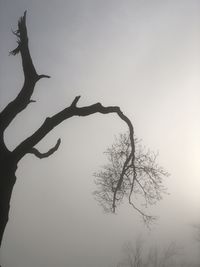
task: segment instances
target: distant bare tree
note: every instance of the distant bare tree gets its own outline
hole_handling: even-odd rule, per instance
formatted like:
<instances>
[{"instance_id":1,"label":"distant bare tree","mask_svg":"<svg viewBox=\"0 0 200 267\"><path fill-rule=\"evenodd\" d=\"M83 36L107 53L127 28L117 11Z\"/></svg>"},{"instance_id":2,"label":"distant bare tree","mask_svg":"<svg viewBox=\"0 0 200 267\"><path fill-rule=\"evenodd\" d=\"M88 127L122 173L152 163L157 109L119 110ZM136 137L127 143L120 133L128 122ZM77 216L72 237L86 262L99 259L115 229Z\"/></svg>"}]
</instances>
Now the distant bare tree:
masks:
<instances>
[{"instance_id":1,"label":"distant bare tree","mask_svg":"<svg viewBox=\"0 0 200 267\"><path fill-rule=\"evenodd\" d=\"M179 254L179 249L175 243L174 242L170 243L168 247L162 251L158 251L156 247L152 249L151 247L148 254L145 257L144 248L144 243L145 242L140 239L139 238L136 242L135 247L129 242L124 245L123 249L124 253L124 257L117 265L117 267L169 267L182 266L182 263L181 265L177 263L176 258Z\"/></svg>"},{"instance_id":2,"label":"distant bare tree","mask_svg":"<svg viewBox=\"0 0 200 267\"><path fill-rule=\"evenodd\" d=\"M195 238L199 243L200 241L200 224L194 224L193 226L196 231L195 232Z\"/></svg>"},{"instance_id":3,"label":"distant bare tree","mask_svg":"<svg viewBox=\"0 0 200 267\"><path fill-rule=\"evenodd\" d=\"M116 138L115 142L111 147L107 149L105 153L107 156L109 163L104 166L100 171L94 174L95 178L95 182L99 188L94 193L97 199L106 211L115 211L116 207L120 204L125 197L127 197L130 204L141 214L144 221L146 223L152 222L155 218L154 216L148 215L140 208L136 206L132 199L133 196L140 196L139 200L145 202L142 204L146 207L153 204L162 199L162 194L166 193L166 189L163 185L163 178L169 175L157 162L157 154L141 145L141 141L135 138L135 161L134 168L130 161L130 152L132 149L128 133L126 134L120 134L118 139Z\"/></svg>"},{"instance_id":4,"label":"distant bare tree","mask_svg":"<svg viewBox=\"0 0 200 267\"><path fill-rule=\"evenodd\" d=\"M128 242L127 249L127 254L129 265L131 267L142 267L142 244L143 246L142 241L143 240L139 239L136 241L135 248L133 248L133 246L129 243Z\"/></svg>"},{"instance_id":5,"label":"distant bare tree","mask_svg":"<svg viewBox=\"0 0 200 267\"><path fill-rule=\"evenodd\" d=\"M141 267L143 266L142 259L143 246L141 238L136 241L135 247L134 248L131 242L127 242L123 247L124 257L117 265L117 267Z\"/></svg>"},{"instance_id":6,"label":"distant bare tree","mask_svg":"<svg viewBox=\"0 0 200 267\"><path fill-rule=\"evenodd\" d=\"M178 250L180 250L177 245L173 242L169 244L169 245L164 251L161 257L160 262L160 267L166 267L176 265L176 256L179 255L180 251Z\"/></svg>"}]
</instances>

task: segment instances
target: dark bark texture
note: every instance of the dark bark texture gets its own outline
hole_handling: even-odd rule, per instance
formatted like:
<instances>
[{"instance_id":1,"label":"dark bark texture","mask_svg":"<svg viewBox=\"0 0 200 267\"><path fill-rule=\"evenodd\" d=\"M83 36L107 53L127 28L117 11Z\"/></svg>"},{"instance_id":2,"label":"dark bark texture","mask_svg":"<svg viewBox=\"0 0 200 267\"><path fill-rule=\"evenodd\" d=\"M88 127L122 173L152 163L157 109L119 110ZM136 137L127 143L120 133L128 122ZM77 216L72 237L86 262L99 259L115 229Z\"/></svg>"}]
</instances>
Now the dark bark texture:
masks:
<instances>
[{"instance_id":1,"label":"dark bark texture","mask_svg":"<svg viewBox=\"0 0 200 267\"><path fill-rule=\"evenodd\" d=\"M16 171L18 162L28 153L30 153L41 159L49 156L55 152L59 147L61 141L59 138L55 146L45 153L38 151L35 147L52 129L67 119L77 116L83 117L98 113L104 114L113 113L119 116L120 119L126 123L129 129L131 147L132 147L129 159L124 165L132 164L134 169L135 148L134 141L134 132L132 124L128 117L123 114L119 107L113 106L104 107L101 103L96 103L88 106L80 107L76 107L81 96L76 96L72 102L72 104L51 117L47 118L43 123L31 136L27 137L24 141L17 145L13 151L9 151L6 146L4 140L4 133L6 129L17 115L26 108L28 104L35 101L31 99L36 83L43 78L50 78L50 76L43 74L38 74L34 66L30 53L28 45L28 39L26 23L26 11L18 22L18 29L12 33L16 34L18 46L10 54L15 55L20 54L22 59L22 64L24 76L24 83L21 90L14 100L9 103L0 113L0 174L1 172L0 181L0 245L1 245L5 228L8 221L11 195L16 179L15 173ZM115 190L119 190L123 179L123 173L119 180ZM135 179L133 171L133 181Z\"/></svg>"},{"instance_id":2,"label":"dark bark texture","mask_svg":"<svg viewBox=\"0 0 200 267\"><path fill-rule=\"evenodd\" d=\"M4 231L7 223L8 222L8 218L10 206L10 201L12 192L16 179L15 172L16 168L15 164L11 161L9 161L2 164L1 173L2 176L0 182L0 215L1 213L0 220L0 246L2 241Z\"/></svg>"}]
</instances>

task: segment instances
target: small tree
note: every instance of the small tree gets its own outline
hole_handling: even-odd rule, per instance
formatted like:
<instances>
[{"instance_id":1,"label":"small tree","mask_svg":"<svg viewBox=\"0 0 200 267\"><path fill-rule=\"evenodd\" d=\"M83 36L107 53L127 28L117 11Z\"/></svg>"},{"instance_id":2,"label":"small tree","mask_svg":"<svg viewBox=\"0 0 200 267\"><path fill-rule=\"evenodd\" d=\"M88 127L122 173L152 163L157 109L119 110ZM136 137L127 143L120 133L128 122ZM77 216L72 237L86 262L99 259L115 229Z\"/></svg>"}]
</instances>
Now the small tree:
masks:
<instances>
[{"instance_id":1,"label":"small tree","mask_svg":"<svg viewBox=\"0 0 200 267\"><path fill-rule=\"evenodd\" d=\"M130 141L129 134L125 133L126 134L120 134L111 147L107 149L105 153L107 156L109 163L104 166L99 172L95 173L95 182L99 188L94 193L98 201L103 207L105 211L115 211L116 207L122 202L125 197L127 197L129 202L135 210L136 209L141 215L145 223L149 223L153 221L155 217L147 214L140 208L135 205L132 198L138 196L138 201L143 201L144 206L146 207L153 204L162 199L162 194L166 193L166 189L163 185L163 178L169 175L157 162L157 154L141 145L141 141L136 138L134 139L135 147L135 161L134 165L130 164L130 154L132 149Z\"/></svg>"}]
</instances>

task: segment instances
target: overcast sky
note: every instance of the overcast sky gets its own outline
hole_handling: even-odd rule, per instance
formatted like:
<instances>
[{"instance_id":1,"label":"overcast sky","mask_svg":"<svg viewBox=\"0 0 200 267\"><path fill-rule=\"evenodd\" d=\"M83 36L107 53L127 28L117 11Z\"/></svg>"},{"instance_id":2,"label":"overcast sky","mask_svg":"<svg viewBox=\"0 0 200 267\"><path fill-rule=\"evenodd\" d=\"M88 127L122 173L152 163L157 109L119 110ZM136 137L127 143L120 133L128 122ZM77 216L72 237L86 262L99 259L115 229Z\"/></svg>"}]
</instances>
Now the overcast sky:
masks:
<instances>
[{"instance_id":1,"label":"overcast sky","mask_svg":"<svg viewBox=\"0 0 200 267\"><path fill-rule=\"evenodd\" d=\"M197 260L197 247L190 224L200 221L199 211L200 205L200 167L199 163L200 125L200 0L139 0L12 0L0 0L0 32L1 38L0 55L1 61L0 78L1 82L0 103L1 109L18 94L23 82L23 77L20 56L8 56L10 50L15 48L16 40L10 29L16 29L18 19L27 9L27 23L31 54L38 72L50 75L52 79L43 79L37 84L33 97L37 102L32 104L15 120L6 132L5 139L7 146L12 149L41 125L44 119L70 104L76 95L81 95L79 106L100 102L104 105L119 105L123 111L133 122L136 136L142 139L144 144L155 151L159 151L159 162L171 175L166 182L170 195L149 211L161 217L150 232L146 229L137 213L125 203L114 215L107 215L95 201L92 193L95 189L93 174L106 162L103 152L114 140L114 136L127 130L123 122L114 115L97 115L85 118L74 118L64 122L49 134L38 146L43 152L54 145L58 137L62 139L61 148L51 157L42 161L30 155L23 158L18 167L17 174L18 179L13 194L9 222L5 232L1 257L6 267L96 267L113 266L118 258L120 249L125 241L129 240L133 242L141 234L148 243L164 245L171 241L176 241L184 246L184 254Z\"/></svg>"}]
</instances>

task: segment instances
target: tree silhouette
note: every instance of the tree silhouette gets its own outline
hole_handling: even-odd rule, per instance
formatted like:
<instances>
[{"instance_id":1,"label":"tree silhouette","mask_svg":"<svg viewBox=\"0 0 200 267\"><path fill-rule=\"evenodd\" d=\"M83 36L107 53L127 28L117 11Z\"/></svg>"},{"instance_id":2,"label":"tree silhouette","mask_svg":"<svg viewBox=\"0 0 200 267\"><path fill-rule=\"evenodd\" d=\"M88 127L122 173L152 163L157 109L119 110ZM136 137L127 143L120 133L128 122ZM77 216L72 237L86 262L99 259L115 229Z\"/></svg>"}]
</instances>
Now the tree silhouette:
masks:
<instances>
[{"instance_id":1,"label":"tree silhouette","mask_svg":"<svg viewBox=\"0 0 200 267\"><path fill-rule=\"evenodd\" d=\"M147 251L147 248L145 254L144 240L138 239L137 239L134 246L131 242L127 242L124 246L123 248L124 256L121 261L117 264L117 267L170 267L177 267L186 266L180 261L178 264L178 256L180 256L180 249L176 243L172 242L165 248L163 249L158 248L154 247L150 247ZM190 265L186 265L189 266L194 266L191 262Z\"/></svg>"},{"instance_id":2,"label":"tree silhouette","mask_svg":"<svg viewBox=\"0 0 200 267\"><path fill-rule=\"evenodd\" d=\"M200 224L194 224L193 226L196 231L195 232L195 236L196 234L195 238L199 243L200 241Z\"/></svg>"},{"instance_id":3,"label":"tree silhouette","mask_svg":"<svg viewBox=\"0 0 200 267\"><path fill-rule=\"evenodd\" d=\"M18 29L13 32L17 37L18 47L10 53L13 55L21 54L24 77L24 83L21 90L14 100L9 103L0 113L0 164L1 168L0 185L0 247L1 245L4 232L8 219L11 198L13 187L16 181L15 173L17 169L18 162L28 153L33 153L36 157L41 158L47 157L53 154L59 147L61 140L59 139L54 147L52 147L47 153L42 153L35 148L35 145L43 139L51 130L64 121L70 118L77 116L83 117L98 113L104 114L113 113L119 116L119 118L125 122L129 129L129 135L131 147L129 158L124 163L124 168L131 164L134 171L135 150L133 125L127 116L125 116L118 106L104 106L100 103L96 103L88 106L80 107L77 106L80 96L76 96L70 105L51 117L47 117L43 123L33 134L17 145L15 149L11 151L8 149L4 141L4 132L17 115L22 111L32 102L35 102L31 99L36 83L43 78L50 78L50 76L42 74L38 74L34 66L30 53L28 45L28 38L26 24L26 11L24 14L18 21ZM116 192L120 189L123 179L124 174L122 174L116 185ZM133 171L132 176L133 176L132 180L134 181L135 172Z\"/></svg>"},{"instance_id":4,"label":"tree silhouette","mask_svg":"<svg viewBox=\"0 0 200 267\"><path fill-rule=\"evenodd\" d=\"M159 166L157 162L157 154L141 145L141 140L134 138L135 148L135 159L134 168L132 164L124 164L124 162L128 162L132 149L128 132L120 135L111 146L107 149L105 153L106 154L108 163L102 167L100 171L94 174L97 187L97 189L94 193L96 198L105 211L115 211L117 206L119 206L125 197L127 197L129 203L142 217L146 225L154 221L157 217L146 214L141 205L146 207L151 205L162 199L162 194L166 193L166 189L163 185L163 178L168 176L170 174L162 168L164 167ZM120 189L116 187L121 179ZM132 200L132 195L138 198L138 202L136 199Z\"/></svg>"}]
</instances>

